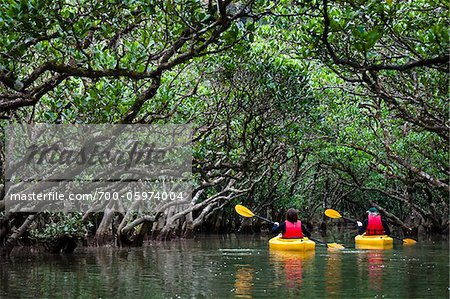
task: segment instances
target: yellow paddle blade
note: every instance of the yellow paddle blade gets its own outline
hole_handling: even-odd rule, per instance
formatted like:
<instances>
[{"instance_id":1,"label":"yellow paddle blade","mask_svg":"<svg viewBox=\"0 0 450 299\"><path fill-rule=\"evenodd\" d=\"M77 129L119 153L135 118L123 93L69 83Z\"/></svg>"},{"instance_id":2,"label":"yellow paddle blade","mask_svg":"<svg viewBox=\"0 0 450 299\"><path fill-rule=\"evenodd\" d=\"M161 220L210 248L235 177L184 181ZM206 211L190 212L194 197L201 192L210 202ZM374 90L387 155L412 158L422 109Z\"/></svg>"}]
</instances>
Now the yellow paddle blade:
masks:
<instances>
[{"instance_id":1,"label":"yellow paddle blade","mask_svg":"<svg viewBox=\"0 0 450 299\"><path fill-rule=\"evenodd\" d=\"M340 218L342 217L338 211L332 209L328 209L325 211L325 215L331 218Z\"/></svg>"},{"instance_id":2,"label":"yellow paddle blade","mask_svg":"<svg viewBox=\"0 0 450 299\"><path fill-rule=\"evenodd\" d=\"M328 248L337 249L344 249L346 248L342 245L337 243L327 243Z\"/></svg>"},{"instance_id":3,"label":"yellow paddle blade","mask_svg":"<svg viewBox=\"0 0 450 299\"><path fill-rule=\"evenodd\" d=\"M411 245L417 243L417 241L413 239L409 238L405 238L404 240L403 238L403 243L406 245Z\"/></svg>"},{"instance_id":4,"label":"yellow paddle blade","mask_svg":"<svg viewBox=\"0 0 450 299\"><path fill-rule=\"evenodd\" d=\"M249 210L249 209L244 206L240 205L236 205L235 208L236 212L240 215L244 217L248 217L250 218L254 216L253 212Z\"/></svg>"}]
</instances>

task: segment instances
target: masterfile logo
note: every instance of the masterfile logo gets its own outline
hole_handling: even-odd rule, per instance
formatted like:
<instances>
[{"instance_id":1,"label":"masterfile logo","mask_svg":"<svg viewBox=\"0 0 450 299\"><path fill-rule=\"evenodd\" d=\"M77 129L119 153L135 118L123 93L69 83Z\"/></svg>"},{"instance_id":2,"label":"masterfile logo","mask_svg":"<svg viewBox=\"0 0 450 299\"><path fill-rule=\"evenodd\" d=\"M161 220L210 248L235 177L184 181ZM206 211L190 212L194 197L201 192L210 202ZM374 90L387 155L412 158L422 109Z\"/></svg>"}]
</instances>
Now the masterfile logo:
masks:
<instances>
[{"instance_id":1,"label":"masterfile logo","mask_svg":"<svg viewBox=\"0 0 450 299\"><path fill-rule=\"evenodd\" d=\"M142 211L151 210L156 203L161 200L179 204L189 202L191 194L192 155L191 140L191 131L188 126L180 125L57 125L42 124L32 125L12 124L7 129L6 207L9 211L16 212L65 211L102 211L106 208L124 212L130 209Z\"/></svg>"}]
</instances>

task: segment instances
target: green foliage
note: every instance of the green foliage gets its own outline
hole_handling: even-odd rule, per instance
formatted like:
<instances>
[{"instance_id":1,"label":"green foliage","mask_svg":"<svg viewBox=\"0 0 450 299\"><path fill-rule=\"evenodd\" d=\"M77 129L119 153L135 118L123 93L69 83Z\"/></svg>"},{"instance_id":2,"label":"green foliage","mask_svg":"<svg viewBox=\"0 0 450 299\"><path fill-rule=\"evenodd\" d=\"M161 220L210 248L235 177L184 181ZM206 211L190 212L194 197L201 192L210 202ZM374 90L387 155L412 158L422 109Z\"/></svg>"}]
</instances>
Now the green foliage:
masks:
<instances>
[{"instance_id":1,"label":"green foliage","mask_svg":"<svg viewBox=\"0 0 450 299\"><path fill-rule=\"evenodd\" d=\"M84 238L88 230L92 225L91 223L87 223L82 220L82 214L80 213L63 214L63 213L51 213L46 214L41 214L40 217L43 221L39 221L37 225L32 229L30 231L31 238L36 240L40 242L53 241L65 236L75 238Z\"/></svg>"}]
</instances>

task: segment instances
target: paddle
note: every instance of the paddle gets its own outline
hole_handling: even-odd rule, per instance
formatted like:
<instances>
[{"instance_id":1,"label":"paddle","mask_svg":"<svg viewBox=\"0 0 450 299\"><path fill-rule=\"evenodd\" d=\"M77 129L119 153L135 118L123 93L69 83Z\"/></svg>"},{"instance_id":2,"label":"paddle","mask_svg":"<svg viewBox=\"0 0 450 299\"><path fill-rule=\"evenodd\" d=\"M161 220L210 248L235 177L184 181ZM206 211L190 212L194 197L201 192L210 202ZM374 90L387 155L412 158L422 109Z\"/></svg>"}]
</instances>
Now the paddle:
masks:
<instances>
[{"instance_id":1,"label":"paddle","mask_svg":"<svg viewBox=\"0 0 450 299\"><path fill-rule=\"evenodd\" d=\"M404 244L407 245L411 245L417 243L417 241L413 239L409 238L405 238L403 239L399 237L395 236L391 236L393 235L389 236L391 237L398 240L403 241Z\"/></svg>"},{"instance_id":2,"label":"paddle","mask_svg":"<svg viewBox=\"0 0 450 299\"><path fill-rule=\"evenodd\" d=\"M325 215L331 218L333 218L337 219L341 218L353 223L357 223L357 220L351 219L343 216L337 211L332 209L328 209L325 211Z\"/></svg>"},{"instance_id":3,"label":"paddle","mask_svg":"<svg viewBox=\"0 0 450 299\"><path fill-rule=\"evenodd\" d=\"M325 211L325 215L331 218L337 219L341 218L346 220L350 222L357 223L357 221L353 219L342 216L338 211L332 209L328 209ZM409 238L404 238L404 239L394 236L389 236L395 239L400 240L405 244L407 244L409 245L417 243L417 241L413 239Z\"/></svg>"},{"instance_id":4,"label":"paddle","mask_svg":"<svg viewBox=\"0 0 450 299\"><path fill-rule=\"evenodd\" d=\"M235 208L236 212L240 215L244 217L250 218L255 217L262 220L272 224L276 223L275 222L255 214L250 210L246 207L241 205L236 205Z\"/></svg>"},{"instance_id":5,"label":"paddle","mask_svg":"<svg viewBox=\"0 0 450 299\"><path fill-rule=\"evenodd\" d=\"M268 219L255 214L250 210L246 207L241 205L236 205L235 208L236 212L240 215L244 217L250 218L255 217L262 220L272 224L274 224L274 222ZM343 248L345 247L340 244L334 243L326 243L316 239L309 237L309 239L313 241L328 247L330 248L339 249L345 249Z\"/></svg>"},{"instance_id":6,"label":"paddle","mask_svg":"<svg viewBox=\"0 0 450 299\"><path fill-rule=\"evenodd\" d=\"M309 237L309 239L315 242L323 245L329 248L336 249L344 249L346 248L342 245L337 243L327 243L311 237Z\"/></svg>"}]
</instances>

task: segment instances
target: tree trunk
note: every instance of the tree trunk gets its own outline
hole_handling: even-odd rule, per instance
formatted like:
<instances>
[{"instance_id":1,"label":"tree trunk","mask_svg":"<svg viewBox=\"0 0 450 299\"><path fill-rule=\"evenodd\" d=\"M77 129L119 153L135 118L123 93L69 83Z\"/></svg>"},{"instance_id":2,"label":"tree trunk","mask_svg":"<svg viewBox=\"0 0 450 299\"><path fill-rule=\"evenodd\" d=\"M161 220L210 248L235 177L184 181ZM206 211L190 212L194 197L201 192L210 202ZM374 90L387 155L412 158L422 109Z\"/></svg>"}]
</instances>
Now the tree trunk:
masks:
<instances>
[{"instance_id":1,"label":"tree trunk","mask_svg":"<svg viewBox=\"0 0 450 299\"><path fill-rule=\"evenodd\" d=\"M146 222L143 222L140 228L136 234L135 238L134 238L132 246L135 247L139 247L143 246L143 243L146 235L153 225L153 222L148 221L144 221Z\"/></svg>"},{"instance_id":2,"label":"tree trunk","mask_svg":"<svg viewBox=\"0 0 450 299\"><path fill-rule=\"evenodd\" d=\"M172 219L171 219L174 213L174 206L170 206L168 210L166 210L164 217L161 218L162 221L157 223L161 223L163 225L161 229L158 233L156 239L156 240L161 241L168 241L171 239L174 227L174 223L173 223Z\"/></svg>"},{"instance_id":3,"label":"tree trunk","mask_svg":"<svg viewBox=\"0 0 450 299\"><path fill-rule=\"evenodd\" d=\"M187 239L190 239L194 237L194 227L192 211L185 216L186 218L184 230L183 237Z\"/></svg>"},{"instance_id":4,"label":"tree trunk","mask_svg":"<svg viewBox=\"0 0 450 299\"><path fill-rule=\"evenodd\" d=\"M101 246L107 244L112 238L112 222L114 214L114 210L107 207L104 212L102 220L96 232L95 239L94 237L94 242L97 246Z\"/></svg>"},{"instance_id":5,"label":"tree trunk","mask_svg":"<svg viewBox=\"0 0 450 299\"><path fill-rule=\"evenodd\" d=\"M29 215L21 226L8 238L7 239L4 246L0 247L0 257L2 257L9 256L11 252L14 248L19 238L28 228L33 222L34 220L37 216L37 214L32 214L34 215Z\"/></svg>"}]
</instances>

